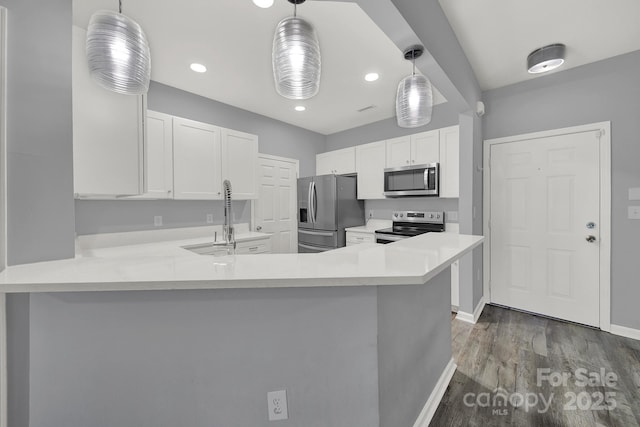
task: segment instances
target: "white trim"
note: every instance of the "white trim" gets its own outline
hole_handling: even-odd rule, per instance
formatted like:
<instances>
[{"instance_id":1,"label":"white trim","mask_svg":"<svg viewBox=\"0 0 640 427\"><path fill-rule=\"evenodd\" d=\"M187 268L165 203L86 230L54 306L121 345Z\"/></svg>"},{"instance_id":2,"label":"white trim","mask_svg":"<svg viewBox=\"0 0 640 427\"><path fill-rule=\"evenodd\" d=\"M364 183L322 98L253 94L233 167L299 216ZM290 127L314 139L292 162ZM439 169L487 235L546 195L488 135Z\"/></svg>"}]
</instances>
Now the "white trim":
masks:
<instances>
[{"instance_id":1,"label":"white trim","mask_svg":"<svg viewBox=\"0 0 640 427\"><path fill-rule=\"evenodd\" d=\"M483 164L483 229L485 238L484 263L484 295L487 302L492 302L490 289L491 243L491 234L489 229L491 192L490 171L490 153L492 145L541 138L594 131L601 131L600 144L600 271L599 283L600 289L599 303L600 307L599 326L602 331L611 331L611 199L611 125L610 121L595 123L499 138L484 141Z\"/></svg>"},{"instance_id":2,"label":"white trim","mask_svg":"<svg viewBox=\"0 0 640 427\"><path fill-rule=\"evenodd\" d=\"M460 310L457 312L456 319L472 324L476 324L480 316L481 315L486 304L485 297L483 296L477 305L472 314L461 311Z\"/></svg>"},{"instance_id":3,"label":"white trim","mask_svg":"<svg viewBox=\"0 0 640 427\"><path fill-rule=\"evenodd\" d=\"M451 358L441 375L430 395L425 405L416 420L413 427L428 427L441 401L452 378L455 373L457 366L453 358Z\"/></svg>"},{"instance_id":4,"label":"white trim","mask_svg":"<svg viewBox=\"0 0 640 427\"><path fill-rule=\"evenodd\" d=\"M633 339L640 340L640 329L636 329L618 325L611 324L609 333L616 335Z\"/></svg>"}]
</instances>

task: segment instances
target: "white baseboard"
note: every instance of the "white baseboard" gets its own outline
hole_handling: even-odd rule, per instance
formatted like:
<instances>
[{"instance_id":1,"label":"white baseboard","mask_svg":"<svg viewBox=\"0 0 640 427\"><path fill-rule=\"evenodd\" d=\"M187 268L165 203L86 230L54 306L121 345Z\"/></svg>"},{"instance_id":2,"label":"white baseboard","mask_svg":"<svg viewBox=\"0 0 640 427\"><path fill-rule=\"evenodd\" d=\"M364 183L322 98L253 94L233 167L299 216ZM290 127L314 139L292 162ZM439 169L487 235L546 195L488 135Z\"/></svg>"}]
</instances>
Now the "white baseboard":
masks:
<instances>
[{"instance_id":1,"label":"white baseboard","mask_svg":"<svg viewBox=\"0 0 640 427\"><path fill-rule=\"evenodd\" d=\"M613 334L637 340L640 340L640 330L618 325L611 324L610 330L609 332Z\"/></svg>"},{"instance_id":2,"label":"white baseboard","mask_svg":"<svg viewBox=\"0 0 640 427\"><path fill-rule=\"evenodd\" d=\"M476 324L485 306L485 300L483 296L472 314L459 310L455 319L467 322L467 323Z\"/></svg>"},{"instance_id":3,"label":"white baseboard","mask_svg":"<svg viewBox=\"0 0 640 427\"><path fill-rule=\"evenodd\" d=\"M456 370L457 366L452 358L448 363L440 377L418 417L413 427L428 427L441 401L452 378Z\"/></svg>"}]
</instances>

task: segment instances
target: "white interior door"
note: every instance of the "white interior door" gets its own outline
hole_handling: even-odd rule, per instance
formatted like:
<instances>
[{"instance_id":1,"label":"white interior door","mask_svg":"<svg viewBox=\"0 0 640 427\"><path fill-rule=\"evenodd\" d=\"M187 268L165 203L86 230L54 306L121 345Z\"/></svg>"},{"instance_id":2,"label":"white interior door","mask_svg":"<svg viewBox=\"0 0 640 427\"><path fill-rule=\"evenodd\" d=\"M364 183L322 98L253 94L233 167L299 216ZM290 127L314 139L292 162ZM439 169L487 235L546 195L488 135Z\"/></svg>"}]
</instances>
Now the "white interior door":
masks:
<instances>
[{"instance_id":1,"label":"white interior door","mask_svg":"<svg viewBox=\"0 0 640 427\"><path fill-rule=\"evenodd\" d=\"M254 210L256 230L273 234L271 241L272 253L297 253L297 217L296 213L297 199L297 187L298 161L293 159L277 158L272 156L260 155L258 161L259 165L258 170L258 198L255 203Z\"/></svg>"},{"instance_id":2,"label":"white interior door","mask_svg":"<svg viewBox=\"0 0 640 427\"><path fill-rule=\"evenodd\" d=\"M599 326L599 274L600 182L599 131L586 132L492 145L490 155L491 198L490 205L491 277L491 300L496 303L541 314L594 326Z\"/></svg>"}]
</instances>

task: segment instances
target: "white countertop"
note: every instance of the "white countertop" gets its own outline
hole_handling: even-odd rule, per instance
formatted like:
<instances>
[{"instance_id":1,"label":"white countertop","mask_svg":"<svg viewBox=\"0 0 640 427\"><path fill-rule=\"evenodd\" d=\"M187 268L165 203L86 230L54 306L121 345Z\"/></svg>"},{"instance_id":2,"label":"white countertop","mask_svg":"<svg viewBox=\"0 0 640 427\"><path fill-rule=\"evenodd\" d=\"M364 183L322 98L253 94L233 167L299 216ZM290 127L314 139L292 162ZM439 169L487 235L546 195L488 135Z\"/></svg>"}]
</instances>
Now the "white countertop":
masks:
<instances>
[{"instance_id":1,"label":"white countertop","mask_svg":"<svg viewBox=\"0 0 640 427\"><path fill-rule=\"evenodd\" d=\"M211 242L211 238L203 237L190 239L94 249L72 259L11 266L0 274L0 291L5 293L191 289L345 286L406 285L425 283L463 255L482 243L484 237L444 233L429 233L386 245L362 244L317 254L279 254L239 255L219 257L196 254L181 247Z\"/></svg>"}]
</instances>

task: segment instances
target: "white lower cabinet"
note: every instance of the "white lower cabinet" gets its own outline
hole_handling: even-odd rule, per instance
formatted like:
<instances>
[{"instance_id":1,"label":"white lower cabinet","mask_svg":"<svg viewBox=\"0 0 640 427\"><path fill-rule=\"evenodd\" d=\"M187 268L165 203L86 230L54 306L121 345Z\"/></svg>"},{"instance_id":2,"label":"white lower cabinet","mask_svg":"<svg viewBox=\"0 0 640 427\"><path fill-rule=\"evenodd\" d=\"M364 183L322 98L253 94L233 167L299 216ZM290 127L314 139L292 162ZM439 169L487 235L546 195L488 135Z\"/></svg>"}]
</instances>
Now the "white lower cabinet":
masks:
<instances>
[{"instance_id":1,"label":"white lower cabinet","mask_svg":"<svg viewBox=\"0 0 640 427\"><path fill-rule=\"evenodd\" d=\"M86 30L73 26L72 31L72 83L74 192L77 198L87 197L112 198L117 196L138 195L144 193L143 168L143 154L145 105L143 97L118 94L104 89L92 80L88 68L85 50Z\"/></svg>"},{"instance_id":2,"label":"white lower cabinet","mask_svg":"<svg viewBox=\"0 0 640 427\"><path fill-rule=\"evenodd\" d=\"M374 233L353 231L346 231L346 246L350 246L358 244L367 243L375 243L375 237Z\"/></svg>"},{"instance_id":3,"label":"white lower cabinet","mask_svg":"<svg viewBox=\"0 0 640 427\"><path fill-rule=\"evenodd\" d=\"M357 183L357 199L384 199L384 170L386 163L386 146L385 141L375 142L356 146L356 161Z\"/></svg>"},{"instance_id":4,"label":"white lower cabinet","mask_svg":"<svg viewBox=\"0 0 640 427\"><path fill-rule=\"evenodd\" d=\"M271 253L271 242L270 236L260 239L237 242L236 247L236 254L256 254Z\"/></svg>"},{"instance_id":5,"label":"white lower cabinet","mask_svg":"<svg viewBox=\"0 0 640 427\"><path fill-rule=\"evenodd\" d=\"M174 117L173 121L174 189L174 199L206 200L222 199L221 182L221 172L220 141L221 131L219 127L195 121Z\"/></svg>"},{"instance_id":6,"label":"white lower cabinet","mask_svg":"<svg viewBox=\"0 0 640 427\"><path fill-rule=\"evenodd\" d=\"M459 307L459 261L455 261L455 262L451 264L451 303L452 307Z\"/></svg>"}]
</instances>

